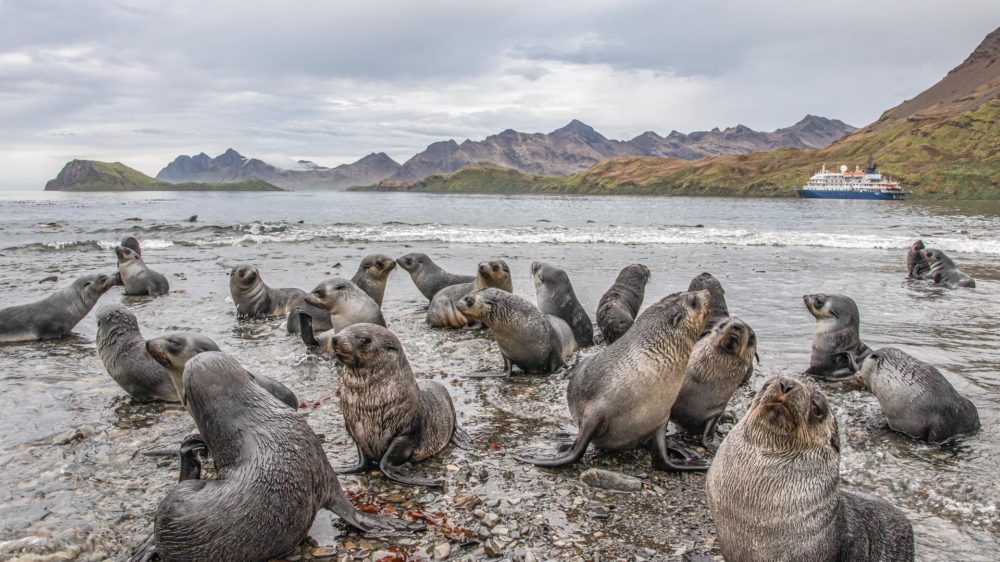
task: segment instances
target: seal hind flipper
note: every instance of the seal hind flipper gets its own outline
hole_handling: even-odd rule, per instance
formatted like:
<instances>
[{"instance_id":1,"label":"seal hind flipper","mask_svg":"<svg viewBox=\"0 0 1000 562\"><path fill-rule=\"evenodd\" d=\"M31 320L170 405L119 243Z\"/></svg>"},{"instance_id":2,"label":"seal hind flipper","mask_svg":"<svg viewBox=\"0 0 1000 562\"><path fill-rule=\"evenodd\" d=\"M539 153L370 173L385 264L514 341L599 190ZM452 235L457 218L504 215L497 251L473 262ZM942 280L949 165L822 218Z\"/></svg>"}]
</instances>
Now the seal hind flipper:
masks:
<instances>
[{"instance_id":1,"label":"seal hind flipper","mask_svg":"<svg viewBox=\"0 0 1000 562\"><path fill-rule=\"evenodd\" d=\"M427 527L421 523L405 521L401 519L375 516L358 511L345 495L339 484L335 479L335 485L331 491L330 496L323 507L340 517L345 522L356 529L364 533L375 535L391 534L397 531L421 531Z\"/></svg>"},{"instance_id":2,"label":"seal hind flipper","mask_svg":"<svg viewBox=\"0 0 1000 562\"><path fill-rule=\"evenodd\" d=\"M379 463L379 468L385 476L394 481L407 485L432 487L443 486L444 482L442 479L434 479L423 476L415 470L407 467L408 462L419 445L419 436L403 435L393 439Z\"/></svg>"},{"instance_id":3,"label":"seal hind flipper","mask_svg":"<svg viewBox=\"0 0 1000 562\"><path fill-rule=\"evenodd\" d=\"M471 436L461 427L456 424L450 440L451 444L460 449L465 450L472 450L473 446L473 442Z\"/></svg>"},{"instance_id":4,"label":"seal hind flipper","mask_svg":"<svg viewBox=\"0 0 1000 562\"><path fill-rule=\"evenodd\" d=\"M674 443L668 443L666 436L667 422L656 430L649 448L652 455L654 468L673 472L696 471L707 471L711 465L705 463L703 458L693 454L692 450ZM670 456L670 450L684 457L682 461L673 461Z\"/></svg>"},{"instance_id":5,"label":"seal hind flipper","mask_svg":"<svg viewBox=\"0 0 1000 562\"><path fill-rule=\"evenodd\" d=\"M570 448L561 456L553 458L527 457L519 455L514 455L514 458L519 461L547 468L557 468L571 465L579 461L586 451L590 443L603 427L603 421L597 418L590 418L581 426L580 431Z\"/></svg>"}]
</instances>

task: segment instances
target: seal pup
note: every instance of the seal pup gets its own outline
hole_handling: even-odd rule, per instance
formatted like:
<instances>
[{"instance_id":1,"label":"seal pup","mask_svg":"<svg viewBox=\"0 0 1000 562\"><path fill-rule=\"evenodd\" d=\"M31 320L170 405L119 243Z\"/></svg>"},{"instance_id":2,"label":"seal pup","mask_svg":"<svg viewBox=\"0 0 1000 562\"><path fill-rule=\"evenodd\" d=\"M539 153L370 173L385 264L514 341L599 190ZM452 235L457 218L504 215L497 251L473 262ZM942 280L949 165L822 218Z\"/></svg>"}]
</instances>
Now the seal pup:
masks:
<instances>
[{"instance_id":1,"label":"seal pup","mask_svg":"<svg viewBox=\"0 0 1000 562\"><path fill-rule=\"evenodd\" d=\"M104 305L97 310L97 329L96 343L98 354L109 375L134 399L141 401L149 401L158 400L170 402L178 402L179 398L169 372L149 354L135 315L122 305Z\"/></svg>"},{"instance_id":2,"label":"seal pup","mask_svg":"<svg viewBox=\"0 0 1000 562\"><path fill-rule=\"evenodd\" d=\"M0 309L0 342L9 342L65 338L90 311L101 296L114 285L114 276L102 274L92 274L78 278L69 286L59 290L44 299L31 303Z\"/></svg>"},{"instance_id":3,"label":"seal pup","mask_svg":"<svg viewBox=\"0 0 1000 562\"><path fill-rule=\"evenodd\" d=\"M688 291L708 290L710 297L710 318L709 322L706 326L706 335L717 324L730 316L725 297L725 291L718 279L708 272L703 272L694 278L689 285Z\"/></svg>"},{"instance_id":4,"label":"seal pup","mask_svg":"<svg viewBox=\"0 0 1000 562\"><path fill-rule=\"evenodd\" d=\"M142 254L140 244L136 238L130 236L123 239L119 245L131 249L141 257ZM124 286L120 274L117 270L118 265L120 264L120 260L117 260L117 253L116 255L117 264L116 262L115 285L118 286Z\"/></svg>"},{"instance_id":5,"label":"seal pup","mask_svg":"<svg viewBox=\"0 0 1000 562\"><path fill-rule=\"evenodd\" d=\"M624 335L599 353L577 364L569 374L567 398L571 414L578 427L578 433L572 445L561 457L549 458L515 457L522 461L544 467L563 467L579 461L591 443L597 448L614 451L647 448L652 454L654 467L672 470L705 470L708 466L691 460L686 452L681 453L685 460L674 462L667 450L682 451L667 445L666 432L671 411L683 383L692 348L701 335L709 316L709 291L674 293L649 306Z\"/></svg>"},{"instance_id":6,"label":"seal pup","mask_svg":"<svg viewBox=\"0 0 1000 562\"><path fill-rule=\"evenodd\" d=\"M130 248L123 246L118 246L115 250L118 261L118 269L126 295L158 296L169 294L169 284L165 276L147 267L140 255Z\"/></svg>"},{"instance_id":7,"label":"seal pup","mask_svg":"<svg viewBox=\"0 0 1000 562\"><path fill-rule=\"evenodd\" d=\"M882 348L870 354L864 361L857 373L857 380L877 397L891 429L917 439L935 443L948 441L958 436L977 432L981 426L976 405L957 392L938 369L911 356L896 348Z\"/></svg>"},{"instance_id":8,"label":"seal pup","mask_svg":"<svg viewBox=\"0 0 1000 562\"><path fill-rule=\"evenodd\" d=\"M907 252L906 261L906 266L908 273L908 277L912 279L927 279L930 270L930 266L922 255L922 251L926 248L922 240L917 240L912 243Z\"/></svg>"},{"instance_id":9,"label":"seal pup","mask_svg":"<svg viewBox=\"0 0 1000 562\"><path fill-rule=\"evenodd\" d=\"M497 288L512 293L513 289L509 266L504 260L497 259L481 262L478 266L477 274L474 282L453 285L440 290L431 300L426 317L426 322L433 327L444 328L461 328L469 325L468 319L457 310L456 305L460 299L471 292L487 288Z\"/></svg>"},{"instance_id":10,"label":"seal pup","mask_svg":"<svg viewBox=\"0 0 1000 562\"><path fill-rule=\"evenodd\" d=\"M182 383L182 377L186 364L194 357L205 352L216 352L221 351L216 342L206 336L196 333L173 333L148 340L145 345L147 351L154 360L165 368L175 389L176 395L184 403L184 387ZM263 388L281 402L293 409L298 409L299 402L295 394L281 383L267 376L250 373L251 377Z\"/></svg>"},{"instance_id":11,"label":"seal pup","mask_svg":"<svg viewBox=\"0 0 1000 562\"><path fill-rule=\"evenodd\" d=\"M391 257L381 254L373 254L365 257L351 280L354 283L374 300L380 306L382 305L387 279L392 270L396 267L396 263Z\"/></svg>"},{"instance_id":12,"label":"seal pup","mask_svg":"<svg viewBox=\"0 0 1000 562\"><path fill-rule=\"evenodd\" d=\"M752 369L757 346L757 338L753 329L737 317L728 317L717 324L708 335L701 338L692 349L681 389L671 410L670 419L688 433L699 436L701 443L708 448L714 448L713 438L717 424L733 394L744 381L748 371Z\"/></svg>"},{"instance_id":13,"label":"seal pup","mask_svg":"<svg viewBox=\"0 0 1000 562\"><path fill-rule=\"evenodd\" d=\"M452 400L445 386L436 381L415 379L398 338L384 326L363 323L350 326L332 338L332 347L341 366L340 402L348 433L356 443L359 459L355 466L336 469L339 475L365 472L376 466L390 479L404 484L422 486L439 486L444 482L414 473L405 465L437 455L450 441L465 449L470 443L469 435L458 425Z\"/></svg>"},{"instance_id":14,"label":"seal pup","mask_svg":"<svg viewBox=\"0 0 1000 562\"><path fill-rule=\"evenodd\" d=\"M319 347L325 352L330 352L330 338L336 333L351 325L359 323L369 323L387 326L380 308L373 299L353 283L339 277L334 277L320 284L310 293L305 296L304 303L330 313L331 328L317 334L309 314L299 310L302 339L308 346Z\"/></svg>"},{"instance_id":15,"label":"seal pup","mask_svg":"<svg viewBox=\"0 0 1000 562\"><path fill-rule=\"evenodd\" d=\"M594 345L593 325L589 316L576 296L566 272L559 268L543 262L533 262L531 268L535 288L538 307L543 313L557 316L569 324L574 334L578 349Z\"/></svg>"},{"instance_id":16,"label":"seal pup","mask_svg":"<svg viewBox=\"0 0 1000 562\"><path fill-rule=\"evenodd\" d=\"M645 287L651 275L649 269L641 264L634 264L625 267L619 273L613 285L600 299L596 316L597 323L606 343L612 343L618 339L632 326L644 299Z\"/></svg>"},{"instance_id":17,"label":"seal pup","mask_svg":"<svg viewBox=\"0 0 1000 562\"><path fill-rule=\"evenodd\" d=\"M921 255L930 267L927 277L933 280L935 284L941 284L950 287L960 287L975 288L976 284L973 278L959 269L950 257L940 250L926 249L921 252Z\"/></svg>"},{"instance_id":18,"label":"seal pup","mask_svg":"<svg viewBox=\"0 0 1000 562\"><path fill-rule=\"evenodd\" d=\"M805 374L825 379L841 379L853 376L853 370L844 358L844 352L849 352L859 359L863 359L872 350L860 340L860 312L854 300L844 295L811 294L802 297L808 310L816 319L816 329L812 345L810 365Z\"/></svg>"},{"instance_id":19,"label":"seal pup","mask_svg":"<svg viewBox=\"0 0 1000 562\"><path fill-rule=\"evenodd\" d=\"M915 554L912 527L900 510L880 498L840 489L840 442L837 423L822 392L794 380L778 376L770 380L753 400L748 412L724 439L707 474L706 487L709 510L716 525L722 555L729 561L773 560L778 561L911 561Z\"/></svg>"},{"instance_id":20,"label":"seal pup","mask_svg":"<svg viewBox=\"0 0 1000 562\"><path fill-rule=\"evenodd\" d=\"M429 301L442 289L449 286L462 283L470 283L474 281L473 276L451 274L434 263L428 255L421 253L408 253L395 261L406 271L410 274L412 280L418 289Z\"/></svg>"},{"instance_id":21,"label":"seal pup","mask_svg":"<svg viewBox=\"0 0 1000 562\"><path fill-rule=\"evenodd\" d=\"M544 314L530 302L518 296L496 288L489 288L471 293L462 298L456 306L457 310L469 319L479 321L491 330L500 348L505 370L499 376L510 376L514 365L526 373L550 374L558 370L577 349L572 330L566 322L556 316ZM472 377L497 376L493 375L466 375Z\"/></svg>"},{"instance_id":22,"label":"seal pup","mask_svg":"<svg viewBox=\"0 0 1000 562\"><path fill-rule=\"evenodd\" d=\"M287 315L286 327L290 333L299 333L299 317L297 309L301 308L313 318L314 326L329 330L331 324L328 311L304 304L305 291L295 288L272 288L264 282L257 268L252 265L239 265L232 268L229 281L230 293L236 307L237 319L263 319Z\"/></svg>"},{"instance_id":23,"label":"seal pup","mask_svg":"<svg viewBox=\"0 0 1000 562\"><path fill-rule=\"evenodd\" d=\"M211 350L192 358L183 369L184 399L219 474L215 480L201 480L197 456L189 456L187 462L194 463L157 506L153 533L132 556L131 561L164 560L235 560L264 562L287 553L305 539L319 509L328 509L362 532L413 529L414 525L398 519L385 519L360 512L348 501L317 437L305 420L259 387L234 358Z\"/></svg>"}]
</instances>

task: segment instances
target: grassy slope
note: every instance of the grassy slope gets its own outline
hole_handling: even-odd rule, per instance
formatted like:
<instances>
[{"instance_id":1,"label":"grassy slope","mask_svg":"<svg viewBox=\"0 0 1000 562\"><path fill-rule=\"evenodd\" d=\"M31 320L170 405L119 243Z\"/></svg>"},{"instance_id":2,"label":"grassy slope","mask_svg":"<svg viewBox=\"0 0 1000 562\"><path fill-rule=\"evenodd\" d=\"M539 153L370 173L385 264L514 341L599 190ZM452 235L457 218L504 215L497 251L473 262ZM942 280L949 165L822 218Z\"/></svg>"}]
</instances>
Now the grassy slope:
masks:
<instances>
[{"instance_id":1,"label":"grassy slope","mask_svg":"<svg viewBox=\"0 0 1000 562\"><path fill-rule=\"evenodd\" d=\"M900 180L906 188L923 198L1000 199L1000 100L993 100L976 109L951 117L932 120L899 120L886 123L876 130L863 129L821 150L787 148L766 152L713 157L694 161L649 157L624 157L605 160L580 173L559 177L535 176L491 165L473 164L451 174L430 176L409 186L409 191L483 193L512 193L517 192L560 193L762 196L789 196L824 164L833 169L842 164L863 165L872 153L882 172Z\"/></svg>"},{"instance_id":2,"label":"grassy slope","mask_svg":"<svg viewBox=\"0 0 1000 562\"><path fill-rule=\"evenodd\" d=\"M99 177L59 188L58 191L283 191L279 188L259 179L253 179L230 183L202 183L192 182L180 184L172 184L160 181L118 162L112 163L89 161L90 165Z\"/></svg>"}]
</instances>

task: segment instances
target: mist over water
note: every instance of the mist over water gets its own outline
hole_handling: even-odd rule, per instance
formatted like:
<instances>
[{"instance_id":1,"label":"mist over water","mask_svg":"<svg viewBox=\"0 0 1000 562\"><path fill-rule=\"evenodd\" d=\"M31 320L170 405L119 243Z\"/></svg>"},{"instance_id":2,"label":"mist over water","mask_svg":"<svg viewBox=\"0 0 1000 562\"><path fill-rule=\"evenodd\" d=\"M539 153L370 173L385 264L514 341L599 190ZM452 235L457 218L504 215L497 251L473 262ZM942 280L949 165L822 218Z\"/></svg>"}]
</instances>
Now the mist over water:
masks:
<instances>
[{"instance_id":1,"label":"mist over water","mask_svg":"<svg viewBox=\"0 0 1000 562\"><path fill-rule=\"evenodd\" d=\"M230 267L253 262L270 286L309 289L333 274L350 278L364 254L424 252L452 273L471 273L479 261L497 256L510 264L516 293L534 302L530 262L546 260L567 270L580 300L593 318L599 298L626 264L643 263L652 271L644 305L685 288L695 275L708 270L723 282L730 310L757 331L761 363L751 385L756 390L773 374L799 375L807 366L814 325L800 298L810 292L844 293L858 301L864 340L872 347L896 346L939 368L958 390L977 405L982 423L981 433L946 446L923 445L889 431L874 396L821 382L840 422L843 446L842 477L848 487L880 495L904 510L914 526L920 560L1000 559L1000 279L1000 204L979 202L878 202L563 196L493 196L337 193L167 193L123 194L0 193L0 307L38 300L86 273L114 271L113 247L126 235L139 238L147 265L167 275L173 293L157 300L123 297L115 287L97 305L122 302L134 312L147 339L168 331L203 331L248 367L286 382L304 401L324 403L309 413L309 424L327 436L325 447L334 464L349 464L355 457L333 394L337 384L333 364L310 358L299 340L284 334L283 321L238 324L227 286ZM92 312L66 341L0 346L0 461L0 490L9 490L0 506L0 542L49 534L84 551L121 555L151 531L154 506L176 478L175 465L160 466L133 453L140 448L177 442L192 429L186 413L176 406L132 404L106 373L94 349L95 323ZM499 441L507 454L524 445L545 446L548 432L573 429L565 403L565 381L558 376L518 381L461 381L458 374L500 368L497 347L485 333L433 331L422 322L426 301L400 268L390 275L383 309L390 328L399 336L417 376L447 380L463 422L475 438ZM975 289L949 290L905 279L905 248L916 238L947 253L978 281ZM471 453L450 453L439 462L480 462L482 447ZM52 436L79 428L86 437L53 445ZM729 406L742 416L752 392L744 389ZM649 471L645 457L617 468L626 472ZM546 482L560 476L530 468L517 468ZM314 533L334 545L337 534ZM584 466L604 462L588 453ZM56 283L37 283L52 274L60 277ZM497 471L516 465L507 457ZM664 512L664 521L683 516Z\"/></svg>"}]
</instances>

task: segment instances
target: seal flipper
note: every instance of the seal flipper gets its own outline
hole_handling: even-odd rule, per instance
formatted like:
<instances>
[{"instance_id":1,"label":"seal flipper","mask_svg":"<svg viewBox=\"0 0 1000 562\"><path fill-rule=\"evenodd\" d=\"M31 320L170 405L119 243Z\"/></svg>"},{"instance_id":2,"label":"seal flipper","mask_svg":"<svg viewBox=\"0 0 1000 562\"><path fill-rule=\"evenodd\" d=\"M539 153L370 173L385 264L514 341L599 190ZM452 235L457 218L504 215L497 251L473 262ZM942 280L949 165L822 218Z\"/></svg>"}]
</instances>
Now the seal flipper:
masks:
<instances>
[{"instance_id":1,"label":"seal flipper","mask_svg":"<svg viewBox=\"0 0 1000 562\"><path fill-rule=\"evenodd\" d=\"M668 445L666 437L667 423L665 423L655 431L653 438L649 444L649 449L652 455L654 468L664 470L676 472L689 471L707 471L711 465L700 462L705 460L699 456L692 456L693 452L689 449L673 444ZM669 451L673 451L683 457L683 461L675 461L670 458Z\"/></svg>"},{"instance_id":2,"label":"seal flipper","mask_svg":"<svg viewBox=\"0 0 1000 562\"><path fill-rule=\"evenodd\" d=\"M151 562L161 560L156 548L155 534L151 533L136 549L128 560L128 562Z\"/></svg>"},{"instance_id":3,"label":"seal flipper","mask_svg":"<svg viewBox=\"0 0 1000 562\"><path fill-rule=\"evenodd\" d=\"M181 444L179 453L180 459L180 470L179 481L192 480L199 480L201 477L201 472L202 466L198 456L202 454L208 455L208 449L207 444L199 434L194 434L185 439Z\"/></svg>"},{"instance_id":4,"label":"seal flipper","mask_svg":"<svg viewBox=\"0 0 1000 562\"><path fill-rule=\"evenodd\" d=\"M335 467L334 470L337 474L354 474L366 472L374 468L376 464L373 460L368 458L356 443L356 447L359 459L358 463L354 466L342 467Z\"/></svg>"},{"instance_id":5,"label":"seal flipper","mask_svg":"<svg viewBox=\"0 0 1000 562\"><path fill-rule=\"evenodd\" d=\"M313 347L320 347L320 342L315 337L312 322L312 316L300 308L297 308L295 312L297 313L300 321L300 333L302 341L308 346Z\"/></svg>"},{"instance_id":6,"label":"seal flipper","mask_svg":"<svg viewBox=\"0 0 1000 562\"><path fill-rule=\"evenodd\" d=\"M550 468L556 468L570 465L576 463L582 458L594 436L598 434L603 425L603 421L595 418L589 418L584 424L572 445L565 454L559 457L551 458L524 457L519 455L514 455L514 458L519 461L528 463L536 466Z\"/></svg>"},{"instance_id":7,"label":"seal flipper","mask_svg":"<svg viewBox=\"0 0 1000 562\"><path fill-rule=\"evenodd\" d=\"M509 377L512 375L513 365L508 356L502 352L501 353L504 364L504 371L500 373L487 372L461 375L465 378L494 378Z\"/></svg>"},{"instance_id":8,"label":"seal flipper","mask_svg":"<svg viewBox=\"0 0 1000 562\"><path fill-rule=\"evenodd\" d=\"M700 442L705 448L713 451L718 449L719 445L714 440L718 423L722 419L722 414L713 418L707 423L701 436Z\"/></svg>"},{"instance_id":9,"label":"seal flipper","mask_svg":"<svg viewBox=\"0 0 1000 562\"><path fill-rule=\"evenodd\" d=\"M272 395L281 402L290 407L294 410L298 410L299 401L296 395L285 385L270 377L253 373L249 373L257 383L261 387Z\"/></svg>"},{"instance_id":10,"label":"seal flipper","mask_svg":"<svg viewBox=\"0 0 1000 562\"><path fill-rule=\"evenodd\" d=\"M337 515L348 524L362 532L375 535L391 534L396 531L421 531L426 529L425 525L415 522L411 522L401 519L375 516L358 511L345 495L338 481L334 477L334 484L329 497L323 507Z\"/></svg>"},{"instance_id":11,"label":"seal flipper","mask_svg":"<svg viewBox=\"0 0 1000 562\"><path fill-rule=\"evenodd\" d=\"M471 450L473 447L473 442L471 436L461 427L456 424L450 440L451 444L460 449L465 450Z\"/></svg>"},{"instance_id":12,"label":"seal flipper","mask_svg":"<svg viewBox=\"0 0 1000 562\"><path fill-rule=\"evenodd\" d=\"M418 436L404 435L393 439L379 463L379 467L385 476L394 481L407 485L432 487L444 485L443 479L432 479L421 475L406 466L418 444Z\"/></svg>"}]
</instances>

